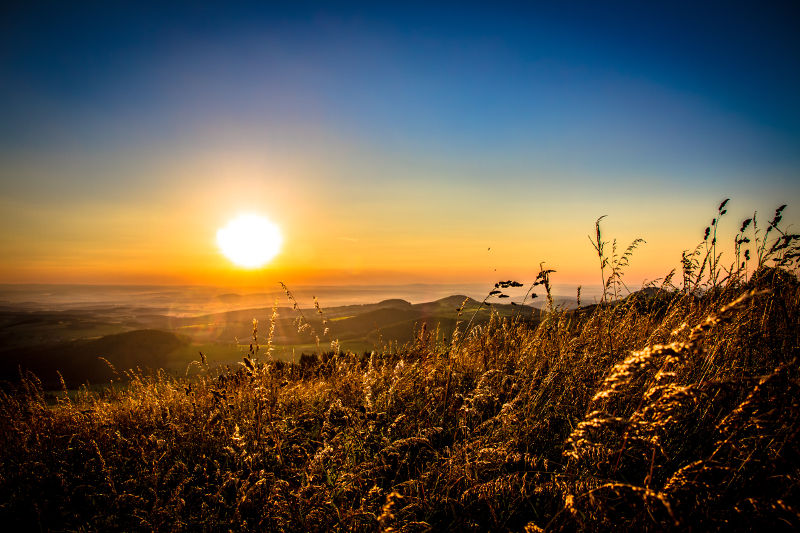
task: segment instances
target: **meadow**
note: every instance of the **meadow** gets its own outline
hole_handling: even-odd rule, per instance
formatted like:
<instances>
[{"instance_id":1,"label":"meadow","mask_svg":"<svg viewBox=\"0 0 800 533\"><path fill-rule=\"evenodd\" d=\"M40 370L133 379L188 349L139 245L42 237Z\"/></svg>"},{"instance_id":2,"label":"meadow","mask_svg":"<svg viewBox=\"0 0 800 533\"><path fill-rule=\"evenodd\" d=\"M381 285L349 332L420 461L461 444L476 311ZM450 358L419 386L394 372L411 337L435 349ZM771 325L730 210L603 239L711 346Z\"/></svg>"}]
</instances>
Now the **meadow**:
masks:
<instances>
[{"instance_id":1,"label":"meadow","mask_svg":"<svg viewBox=\"0 0 800 533\"><path fill-rule=\"evenodd\" d=\"M782 206L766 225L750 219L737 226L732 258L718 253L717 224L726 211L723 201L697 247L684 253L681 269L630 295L623 282L626 265L635 258L636 241L621 253L597 223L593 242L605 291L599 302L568 310L552 302L550 282L559 273L545 269L527 286L549 303L534 322L522 314L501 317L491 309L517 281L498 281L479 310L456 313L453 334L443 335L433 323L419 328L414 339L400 348L355 353L337 349L322 307L316 317L297 316L296 327L322 339L320 351L291 364L274 358L274 321L255 327L249 353L236 368L215 367L199 356L185 377L113 368L128 386L57 394L53 404L35 374L26 373L0 396L0 519L8 528L30 530L501 531L650 530L800 530L800 283L797 277L800 237L781 228Z\"/></svg>"}]
</instances>

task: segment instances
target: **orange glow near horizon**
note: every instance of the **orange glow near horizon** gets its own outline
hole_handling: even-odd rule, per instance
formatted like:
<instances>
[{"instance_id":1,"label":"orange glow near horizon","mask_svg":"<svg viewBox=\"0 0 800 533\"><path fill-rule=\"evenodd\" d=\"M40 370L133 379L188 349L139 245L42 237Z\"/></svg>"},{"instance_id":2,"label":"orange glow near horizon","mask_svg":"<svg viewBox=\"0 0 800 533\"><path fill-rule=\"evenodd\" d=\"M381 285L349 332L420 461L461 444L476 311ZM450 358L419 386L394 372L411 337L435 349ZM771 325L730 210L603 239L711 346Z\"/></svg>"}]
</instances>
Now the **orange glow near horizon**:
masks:
<instances>
[{"instance_id":1,"label":"orange glow near horizon","mask_svg":"<svg viewBox=\"0 0 800 533\"><path fill-rule=\"evenodd\" d=\"M635 251L624 279L633 286L665 275L673 268L680 268L681 251L696 247L720 200L715 194L683 199L679 215L667 190L659 192L664 201L652 202L652 192L631 187L625 196L604 198L601 183L584 182L567 196L553 184L537 191L553 201L532 202L529 196L515 193L496 203L477 204L475 199L491 197L491 186L479 182L457 181L463 170L457 166L438 169L439 182L428 178L435 161L416 160L415 166L388 156L384 171L399 174L390 182L368 181L381 170L362 152L334 148L341 162L332 155L314 162L295 155L209 147L201 153L177 154L167 161L143 157L109 156L107 168L119 168L121 176L149 175L153 186L131 191L110 205L91 195L67 202L0 197L3 259L0 263L0 283L49 283L193 285L255 287L283 281L293 284L348 285L427 283L488 283L510 278L525 283L535 278L541 261L554 270L553 283L599 284L598 258L587 239L598 215L609 214L603 221L603 238L617 241L619 253L635 238L642 237L648 242ZM221 254L216 234L237 212L267 213L282 235L281 252L258 269L242 268ZM731 242L742 220L758 209L760 222L780 201L734 197L721 227L720 243ZM18 173L57 174L70 182L92 169L42 160L38 169L17 168ZM333 178L334 169L358 168L352 160L363 166L346 180ZM571 177L556 175L548 183L568 182ZM790 207L785 217L797 219Z\"/></svg>"}]
</instances>

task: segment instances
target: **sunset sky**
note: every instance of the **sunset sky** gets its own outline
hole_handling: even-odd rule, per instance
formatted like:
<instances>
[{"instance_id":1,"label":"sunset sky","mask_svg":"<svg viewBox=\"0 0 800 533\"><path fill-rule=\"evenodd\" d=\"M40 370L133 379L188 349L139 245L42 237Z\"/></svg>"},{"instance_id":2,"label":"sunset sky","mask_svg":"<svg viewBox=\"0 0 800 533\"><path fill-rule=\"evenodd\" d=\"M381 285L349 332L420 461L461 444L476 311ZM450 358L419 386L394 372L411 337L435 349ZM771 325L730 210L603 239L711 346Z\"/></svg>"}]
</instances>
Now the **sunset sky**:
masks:
<instances>
[{"instance_id":1,"label":"sunset sky","mask_svg":"<svg viewBox=\"0 0 800 533\"><path fill-rule=\"evenodd\" d=\"M543 260L563 281L595 283L597 259L586 237L603 214L606 234L624 246L637 236L648 241L634 256L628 279L633 283L661 276L679 264L681 251L697 246L721 199L732 198L720 232L731 241L742 220L757 210L765 223L779 204L788 204L783 221L796 227L800 221L800 13L796 3L649 3L551 2L539 4L374 2L359 4L288 2L212 7L166 2L148 8L137 2L20 2L0 15L0 282L255 285L284 280L291 283L483 282L509 278L531 281ZM281 228L284 247L264 269L246 272L222 256L215 242L217 230L242 212L262 213Z\"/></svg>"}]
</instances>

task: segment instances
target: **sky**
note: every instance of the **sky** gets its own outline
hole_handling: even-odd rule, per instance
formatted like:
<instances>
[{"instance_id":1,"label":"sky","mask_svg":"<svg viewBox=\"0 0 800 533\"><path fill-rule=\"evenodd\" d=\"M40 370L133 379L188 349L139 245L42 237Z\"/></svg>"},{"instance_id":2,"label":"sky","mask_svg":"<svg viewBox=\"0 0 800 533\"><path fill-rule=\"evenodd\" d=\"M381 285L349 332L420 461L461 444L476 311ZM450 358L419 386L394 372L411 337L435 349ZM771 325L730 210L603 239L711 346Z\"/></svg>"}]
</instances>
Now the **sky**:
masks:
<instances>
[{"instance_id":1,"label":"sky","mask_svg":"<svg viewBox=\"0 0 800 533\"><path fill-rule=\"evenodd\" d=\"M731 199L720 227L720 241L731 242L742 220L757 211L765 223L777 206L786 203L784 225L800 223L800 8L789 2L664 3L572 2L513 3L425 2L316 3L295 1L254 3L19 2L0 11L0 283L269 285L276 282L337 284L494 282L499 279L532 280L543 262L561 282L591 283L599 277L596 255L587 238L602 215L604 235L624 248L637 236L648 241L634 253L626 278L633 284L655 279L680 265L681 250L694 249L723 199ZM284 242L278 257L262 269L243 270L222 256L215 242L216 230L242 212L262 213L280 227Z\"/></svg>"}]
</instances>

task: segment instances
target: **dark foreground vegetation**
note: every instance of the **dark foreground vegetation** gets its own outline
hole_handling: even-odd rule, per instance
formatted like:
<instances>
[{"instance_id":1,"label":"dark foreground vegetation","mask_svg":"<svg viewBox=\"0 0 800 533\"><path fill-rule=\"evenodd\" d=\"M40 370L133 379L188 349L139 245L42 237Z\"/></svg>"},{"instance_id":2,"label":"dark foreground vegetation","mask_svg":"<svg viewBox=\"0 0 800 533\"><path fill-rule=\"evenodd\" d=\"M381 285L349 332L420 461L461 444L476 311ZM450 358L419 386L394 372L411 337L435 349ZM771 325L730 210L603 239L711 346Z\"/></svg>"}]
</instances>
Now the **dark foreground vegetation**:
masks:
<instances>
[{"instance_id":1,"label":"dark foreground vegetation","mask_svg":"<svg viewBox=\"0 0 800 533\"><path fill-rule=\"evenodd\" d=\"M651 288L622 299L621 274L627 259L609 252L598 229L596 243L608 296L598 305L569 312L552 307L537 325L507 318L471 328L465 315L459 334L445 340L426 328L404 350L365 355L334 353L293 365L269 360L269 340L235 371L212 370L199 361L196 375L186 378L129 374L129 387L61 397L49 406L35 376L27 374L15 390L0 395L0 519L5 527L58 530L267 530L271 531L586 530L800 530L800 284L796 276L797 237L782 234L775 221L751 243L740 242L748 228L737 234L736 262L722 269L709 228L704 245L684 257L683 279L674 285L672 274ZM536 290L549 291L547 270L536 280ZM737 256L750 243L748 258Z\"/></svg>"}]
</instances>

